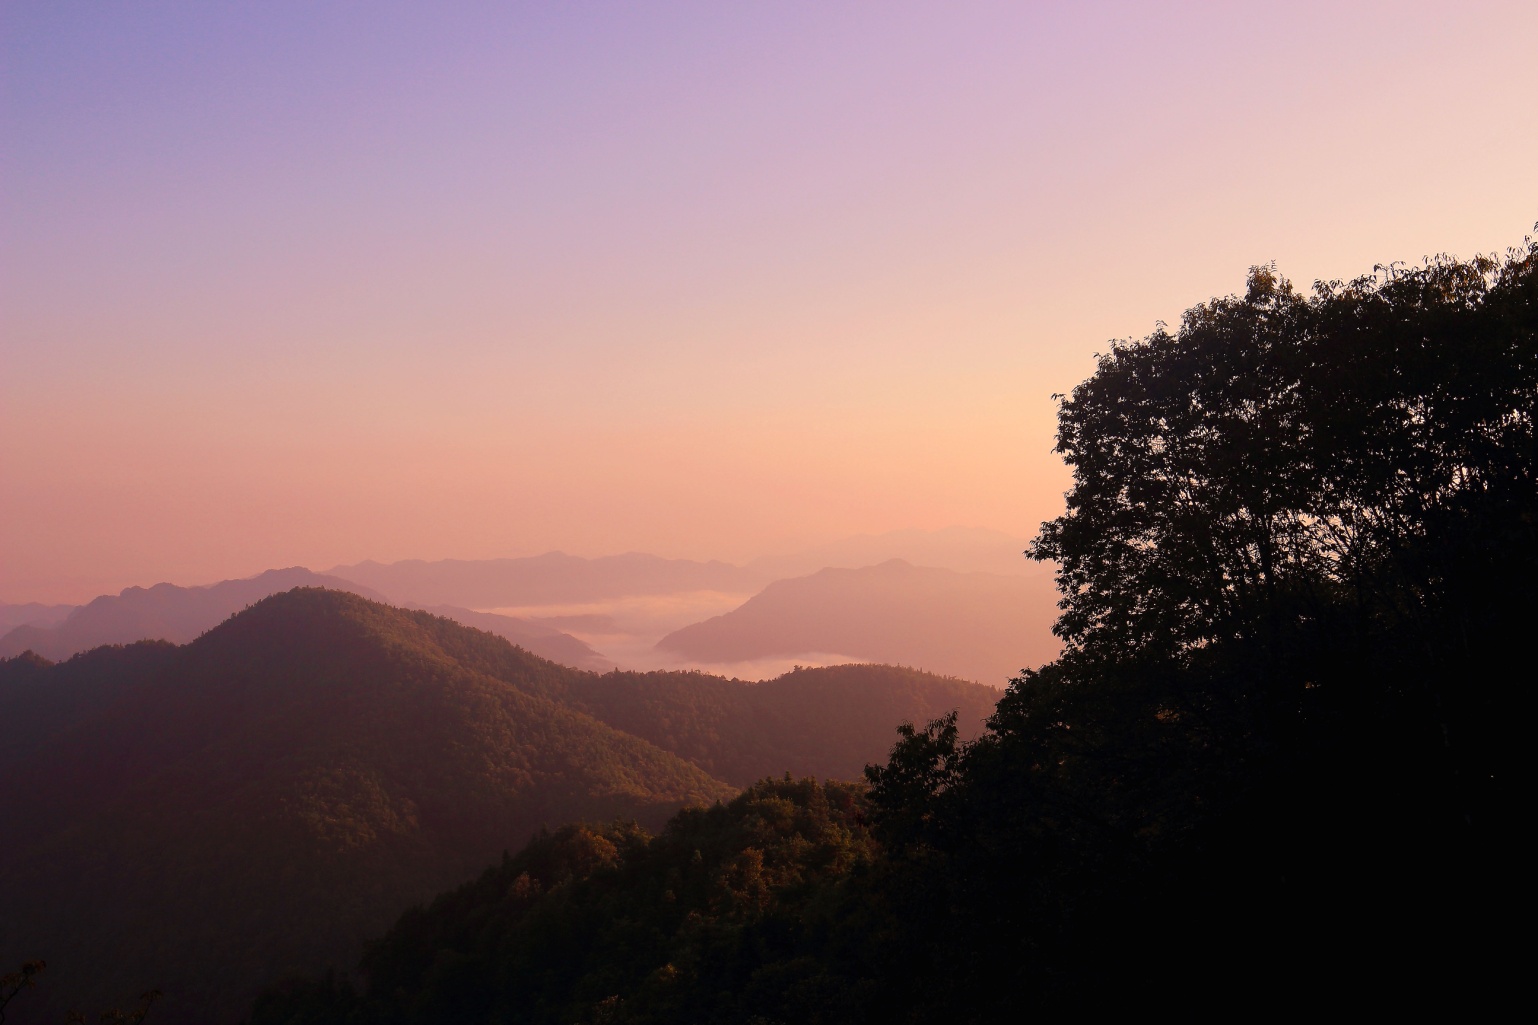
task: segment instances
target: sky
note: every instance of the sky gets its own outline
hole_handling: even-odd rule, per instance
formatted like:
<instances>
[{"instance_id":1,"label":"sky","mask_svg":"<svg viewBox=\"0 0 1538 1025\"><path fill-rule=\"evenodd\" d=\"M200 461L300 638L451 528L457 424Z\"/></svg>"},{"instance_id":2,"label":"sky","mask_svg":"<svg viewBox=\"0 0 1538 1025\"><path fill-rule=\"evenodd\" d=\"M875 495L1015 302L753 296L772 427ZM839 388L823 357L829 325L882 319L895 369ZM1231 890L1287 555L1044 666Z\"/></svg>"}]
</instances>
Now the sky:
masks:
<instances>
[{"instance_id":1,"label":"sky","mask_svg":"<svg viewBox=\"0 0 1538 1025\"><path fill-rule=\"evenodd\" d=\"M1466 257L1519 244L1538 219L1538 4L1524 3L728 3L131 3L10 0L0 7L0 601L80 601L136 583L204 583L286 565L628 551L739 561L855 533L964 524L1026 535L1060 511L1068 477L1053 449L1055 395L1087 376L1110 338L1139 337L1205 299L1241 290L1248 266L1271 261L1297 282L1348 277L1441 251Z\"/></svg>"}]
</instances>

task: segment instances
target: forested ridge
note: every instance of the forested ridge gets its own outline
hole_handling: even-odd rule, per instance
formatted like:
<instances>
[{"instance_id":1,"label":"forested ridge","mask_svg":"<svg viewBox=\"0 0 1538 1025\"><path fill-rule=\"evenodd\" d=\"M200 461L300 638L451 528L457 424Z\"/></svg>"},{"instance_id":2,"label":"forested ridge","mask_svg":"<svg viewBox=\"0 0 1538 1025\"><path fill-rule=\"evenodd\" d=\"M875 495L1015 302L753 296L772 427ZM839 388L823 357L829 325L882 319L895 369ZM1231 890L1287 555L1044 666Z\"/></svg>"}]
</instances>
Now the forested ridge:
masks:
<instances>
[{"instance_id":1,"label":"forested ridge","mask_svg":"<svg viewBox=\"0 0 1538 1025\"><path fill-rule=\"evenodd\" d=\"M32 654L0 662L0 879L7 881L0 950L10 965L41 958L48 967L6 1011L10 1022L59 1020L68 1008L125 1005L150 987L164 991L153 1019L168 1022L235 1021L261 986L314 964L353 964L363 945L406 908L472 876L505 849L519 847L546 825L623 820L656 830L679 808L728 800L766 767L851 776L886 749L893 724L961 707L979 730L996 690L886 666L814 669L756 686L699 674L593 674L546 662L498 637L422 611L397 609L340 591L302 588L265 598L188 645L151 642L96 649L55 665Z\"/></svg>"},{"instance_id":2,"label":"forested ridge","mask_svg":"<svg viewBox=\"0 0 1538 1025\"><path fill-rule=\"evenodd\" d=\"M1064 656L1013 681L978 739L966 740L951 717L903 729L886 763L870 766L865 789L786 779L759 783L726 807L676 816L655 838L631 827L562 829L405 918L371 946L357 973L301 978L269 991L254 1007L252 1022L929 1022L1016 1020L1027 1011L1168 1010L1250 1016L1273 1012L1475 1012L1512 988L1517 882L1511 841L1526 633L1538 610L1538 244L1499 257L1432 261L1300 291L1271 268L1252 269L1244 293L1189 310L1178 329L1112 345L1091 377L1061 401L1058 449L1074 473L1065 514L1044 525L1030 552L1059 566Z\"/></svg>"}]
</instances>

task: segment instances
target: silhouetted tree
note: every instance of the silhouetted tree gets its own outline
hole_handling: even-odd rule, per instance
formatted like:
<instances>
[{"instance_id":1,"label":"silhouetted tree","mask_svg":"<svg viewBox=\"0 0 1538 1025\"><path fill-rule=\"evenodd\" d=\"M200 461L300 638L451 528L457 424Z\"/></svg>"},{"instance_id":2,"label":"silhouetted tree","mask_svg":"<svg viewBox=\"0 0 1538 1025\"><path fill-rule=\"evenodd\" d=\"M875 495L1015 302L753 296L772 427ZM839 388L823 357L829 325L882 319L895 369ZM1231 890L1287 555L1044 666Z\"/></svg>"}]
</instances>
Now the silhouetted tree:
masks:
<instances>
[{"instance_id":1,"label":"silhouetted tree","mask_svg":"<svg viewBox=\"0 0 1538 1025\"><path fill-rule=\"evenodd\" d=\"M38 977L45 971L46 963L41 960L32 960L23 963L18 970L0 977L0 1025L6 1021L6 1009L19 993L36 985ZM140 1025L147 1017L152 1007L162 995L159 990L152 990L141 994L139 1004L128 1013L118 1009L111 1009L101 1014L99 1020L116 1025ZM72 1011L65 1019L70 1022L86 1023L89 1019L84 1012Z\"/></svg>"},{"instance_id":2,"label":"silhouetted tree","mask_svg":"<svg viewBox=\"0 0 1538 1025\"><path fill-rule=\"evenodd\" d=\"M1294 714L1301 690L1332 670L1362 699L1406 702L1447 740L1450 770L1465 781L1491 776L1491 686L1500 686L1498 652L1534 613L1538 373L1538 248L1527 249L1465 262L1440 257L1417 269L1386 269L1348 283L1320 283L1305 297L1268 267L1252 269L1245 296L1213 301L1187 313L1178 333L1161 329L1141 342L1117 344L1061 407L1058 448L1075 473L1066 514L1044 524L1030 554L1058 562L1063 613L1055 629L1069 643L1068 663L1117 662L1150 655L1189 665L1211 664L1216 648L1267 687L1277 715ZM1474 816L1483 800L1465 792L1464 814ZM1363 676L1394 693L1365 694Z\"/></svg>"},{"instance_id":3,"label":"silhouetted tree","mask_svg":"<svg viewBox=\"0 0 1538 1025\"><path fill-rule=\"evenodd\" d=\"M43 960L31 960L21 964L17 971L0 976L0 1024L6 1020L6 1009L19 993L36 985L36 978L47 968Z\"/></svg>"},{"instance_id":4,"label":"silhouetted tree","mask_svg":"<svg viewBox=\"0 0 1538 1025\"><path fill-rule=\"evenodd\" d=\"M1509 668L1526 660L1525 624L1538 612L1538 444L1538 245L1498 258L1438 259L1300 293L1271 268L1252 269L1244 294L1193 308L1177 329L1114 345L1092 376L1061 402L1058 448L1075 473L1064 516L1044 524L1030 554L1059 563L1064 657L1013 682L980 741L960 745L942 722L904 734L887 765L869 770L876 821L913 914L901 963L929 967L911 997L921 1017L1004 1015L1018 1001L1083 1003L1122 999L1107 977L1143 993L1171 985L1213 1001L1281 987L1301 1001L1335 988L1467 995L1489 948L1479 942L1513 878L1499 871L1514 804L1497 789L1516 774L1516 691Z\"/></svg>"}]
</instances>

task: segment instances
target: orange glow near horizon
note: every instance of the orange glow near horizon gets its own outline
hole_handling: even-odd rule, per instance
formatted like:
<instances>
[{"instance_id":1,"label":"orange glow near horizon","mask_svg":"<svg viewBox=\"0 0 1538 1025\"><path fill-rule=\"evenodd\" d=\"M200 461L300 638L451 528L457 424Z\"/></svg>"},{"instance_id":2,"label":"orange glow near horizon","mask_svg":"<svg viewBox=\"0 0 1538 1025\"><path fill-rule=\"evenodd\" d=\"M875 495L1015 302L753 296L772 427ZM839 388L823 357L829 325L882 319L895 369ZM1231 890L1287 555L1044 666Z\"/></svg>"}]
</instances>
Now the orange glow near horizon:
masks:
<instances>
[{"instance_id":1,"label":"orange glow near horizon","mask_svg":"<svg viewBox=\"0 0 1538 1025\"><path fill-rule=\"evenodd\" d=\"M1529 5L1112 6L896 5L878 19L860 5L750 10L698 6L393 13L378 18L285 5L102 12L23 2L0 14L4 43L0 231L0 601L80 601L136 583L203 583L286 565L635 550L738 561L848 534L963 524L1027 535L1059 510L1068 475L1053 452L1054 394L1085 378L1108 338L1141 335L1208 297L1240 290L1249 265L1271 260L1302 285L1444 250L1465 256L1517 243L1538 218L1537 10Z\"/></svg>"}]
</instances>

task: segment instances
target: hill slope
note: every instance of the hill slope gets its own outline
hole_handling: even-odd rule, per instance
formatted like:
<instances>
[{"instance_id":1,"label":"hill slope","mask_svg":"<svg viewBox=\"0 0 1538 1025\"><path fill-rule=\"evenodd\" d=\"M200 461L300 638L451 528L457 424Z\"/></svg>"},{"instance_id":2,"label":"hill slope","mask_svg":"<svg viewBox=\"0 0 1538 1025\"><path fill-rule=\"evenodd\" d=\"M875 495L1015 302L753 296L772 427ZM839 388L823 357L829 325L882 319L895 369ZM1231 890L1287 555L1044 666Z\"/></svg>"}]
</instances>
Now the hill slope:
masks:
<instances>
[{"instance_id":1,"label":"hill slope","mask_svg":"<svg viewBox=\"0 0 1538 1025\"><path fill-rule=\"evenodd\" d=\"M729 797L739 784L788 771L857 779L865 762L882 760L902 719L925 721L957 708L974 729L994 696L989 688L907 670L862 665L800 671L760 685L691 673L588 673L550 663L485 632L424 612L395 609L342 592L300 589L267 598L184 647L158 641L97 649L56 665L34 655L0 662L0 876L12 884L0 930L0 959L48 959L47 986L27 999L25 1011L58 1015L64 1001L105 1007L153 985L167 992L155 1016L169 1023L235 1016L258 987L296 968L355 962L363 939L379 932L406 907L460 881L546 824L632 818L654 828L679 806Z\"/></svg>"},{"instance_id":2,"label":"hill slope","mask_svg":"<svg viewBox=\"0 0 1538 1025\"><path fill-rule=\"evenodd\" d=\"M782 779L761 781L725 806L681 812L656 838L636 829L569 827L538 839L479 878L406 915L373 946L362 965L367 985L362 995L332 980L292 981L265 994L253 1010L252 1025L336 1022L387 1022L399 1025L488 1022L546 1025L600 1021L691 1022L849 1022L863 1019L881 994L827 984L843 981L827 962L828 948L858 957L870 939L838 918L854 902L838 892L840 882L879 859L860 785ZM864 910L860 925L895 919L884 907ZM897 1008L880 1020L903 1020ZM775 999L788 987L792 1000Z\"/></svg>"},{"instance_id":3,"label":"hill slope","mask_svg":"<svg viewBox=\"0 0 1538 1025\"><path fill-rule=\"evenodd\" d=\"M529 655L476 631L465 631L439 620L443 628L434 640L463 665L526 688L683 757L723 780L743 786L762 778L789 772L827 778L860 779L866 764L885 760L902 721L922 724L956 711L961 736L971 737L980 731L982 720L993 712L997 690L974 683L894 666L857 664L797 670L761 684L727 679L695 671L581 673L548 666L548 671L531 674Z\"/></svg>"},{"instance_id":4,"label":"hill slope","mask_svg":"<svg viewBox=\"0 0 1538 1025\"><path fill-rule=\"evenodd\" d=\"M810 576L777 581L732 612L675 631L658 642L657 648L702 662L730 662L807 653L834 653L872 661L912 665L1001 687L1022 668L1038 666L1056 656L1059 646L1050 631L1056 612L1056 595L1049 578L954 572L895 560L859 569L828 568Z\"/></svg>"},{"instance_id":5,"label":"hill slope","mask_svg":"<svg viewBox=\"0 0 1538 1025\"><path fill-rule=\"evenodd\" d=\"M0 811L6 830L0 875L12 883L0 929L0 956L49 960L50 993L103 1007L156 985L168 993L155 1015L171 1022L235 1017L258 986L294 965L354 961L361 941L412 903L462 879L510 846L517 847L544 824L623 817L657 824L681 805L727 798L735 790L663 750L535 693L539 676L570 673L488 636L420 612L401 611L338 592L305 588L268 598L183 648L149 644L97 652L60 666L13 659L0 675L5 747L15 723L31 731L32 755L6 768ZM437 638L458 635L501 649L530 682L520 687L469 668L447 654Z\"/></svg>"},{"instance_id":6,"label":"hill slope","mask_svg":"<svg viewBox=\"0 0 1538 1025\"><path fill-rule=\"evenodd\" d=\"M463 625L494 634L540 657L568 667L593 671L603 671L614 668L613 662L581 640L557 629L517 617L474 610L450 605L425 606L407 605L452 620Z\"/></svg>"},{"instance_id":7,"label":"hill slope","mask_svg":"<svg viewBox=\"0 0 1538 1025\"><path fill-rule=\"evenodd\" d=\"M956 710L962 736L975 736L995 707L998 691L979 684L886 665L856 664L797 670L759 684L728 680L695 672L610 673L600 677L576 677L561 698L572 707L680 755L719 778L742 787L782 773L826 779L860 780L866 764L884 761L895 739L894 728L905 720L922 724Z\"/></svg>"}]
</instances>

